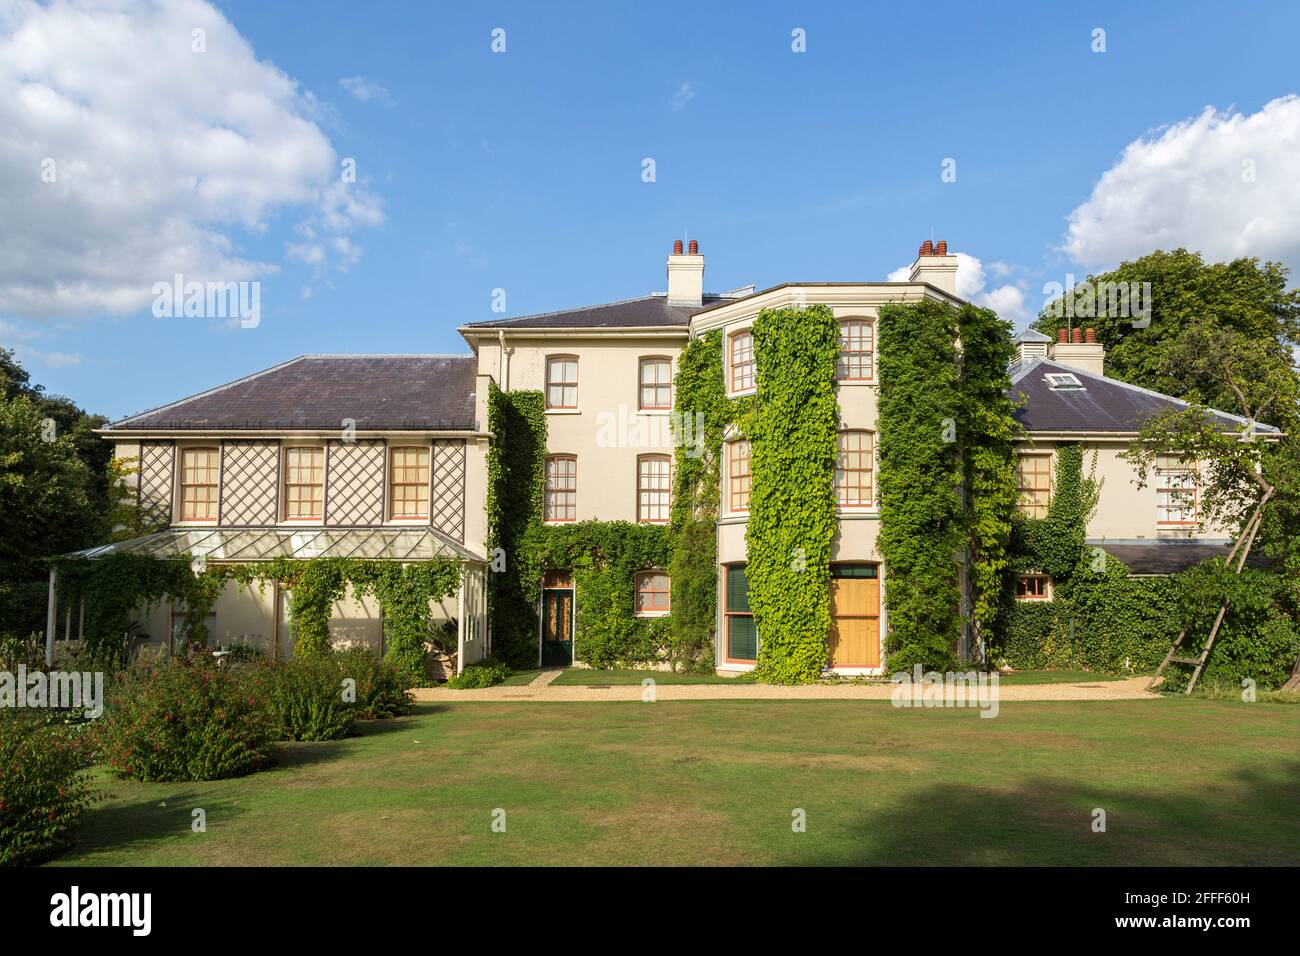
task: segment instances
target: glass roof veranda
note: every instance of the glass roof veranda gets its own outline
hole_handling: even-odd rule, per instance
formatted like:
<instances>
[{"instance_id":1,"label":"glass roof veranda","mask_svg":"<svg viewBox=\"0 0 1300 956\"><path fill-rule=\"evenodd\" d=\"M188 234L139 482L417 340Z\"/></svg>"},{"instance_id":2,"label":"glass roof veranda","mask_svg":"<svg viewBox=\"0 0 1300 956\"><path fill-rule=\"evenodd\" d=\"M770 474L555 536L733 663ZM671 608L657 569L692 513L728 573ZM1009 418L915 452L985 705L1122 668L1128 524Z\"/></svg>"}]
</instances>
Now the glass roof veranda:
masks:
<instances>
[{"instance_id":1,"label":"glass roof veranda","mask_svg":"<svg viewBox=\"0 0 1300 956\"><path fill-rule=\"evenodd\" d=\"M75 552L66 556L94 559L117 553L129 553L163 559L187 554L213 562L263 562L278 559L346 558L406 562L427 560L442 556L481 564L485 559L432 528L322 528L300 529L268 528L172 528L136 538Z\"/></svg>"}]
</instances>

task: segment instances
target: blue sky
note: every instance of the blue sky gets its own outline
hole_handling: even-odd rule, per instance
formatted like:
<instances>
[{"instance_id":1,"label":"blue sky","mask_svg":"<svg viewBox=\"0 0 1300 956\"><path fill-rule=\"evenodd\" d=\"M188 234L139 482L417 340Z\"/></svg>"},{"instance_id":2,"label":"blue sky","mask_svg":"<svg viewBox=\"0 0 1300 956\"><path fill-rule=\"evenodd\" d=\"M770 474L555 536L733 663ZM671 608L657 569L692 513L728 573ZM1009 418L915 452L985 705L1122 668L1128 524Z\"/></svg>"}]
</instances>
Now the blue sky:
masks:
<instances>
[{"instance_id":1,"label":"blue sky","mask_svg":"<svg viewBox=\"0 0 1300 956\"><path fill-rule=\"evenodd\" d=\"M1263 230L1220 204L1208 213L1184 197L1216 190L1197 157L1248 155L1263 151L1291 116L1191 130L1162 152L1123 163L1125 146L1214 108L1253 117L1272 101L1299 92L1292 51L1300 17L1288 4L1140 4L999 4L992 13L975 4L688 4L449 4L320 2L309 5L237 1L216 7L255 55L298 84L289 112L316 126L337 160L353 156L369 207L335 231L344 252L300 262L326 235L311 198L286 198L286 181L272 178L243 221L215 221L209 207L179 216L228 242L229 256L262 264L262 319L254 330L211 319L160 318L95 289L77 309L0 294L0 345L16 346L36 381L112 418L157 405L308 352L464 352L457 325L490 317L492 289L505 289L509 316L635 296L664 288L664 260L673 239L687 234L701 243L710 290L797 280L878 280L913 259L918 242L932 235L981 260L986 294L1005 284L1021 290L1018 320L1039 307L1043 283L1111 264L1132 250L1184 244L1213 251L1225 229L1243 234L1246 252L1290 261L1300 247L1293 201L1262 200L1274 216ZM1142 210L1116 214L1111 196L1101 196L1090 232L1065 249L1068 220L1115 166L1117 188ZM192 134L153 126L124 99L90 104L127 130L142 123L139 141ZM11 81L59 86L59 70L25 63L11 45L0 60ZM159 81L159 98L242 81L213 70L211 75ZM94 202L120 190L113 214L130 216L131 168L95 183ZM32 190L25 211L58 222L60 197ZM33 156L49 154L41 115L22 116ZM1281 158L1258 177L1268 188L1296 190ZM94 155L104 140L64 133L64 153ZM0 251L0 287L35 270ZM45 258L98 258L94 239ZM268 148L239 175L255 178L278 161ZM145 289L160 276L154 252L138 274ZM506 30L506 53L490 52L491 30ZM212 30L203 69L224 55ZM807 53L790 50L794 28L806 29ZM941 162L956 159L957 181L940 182ZM1096 27L1106 30L1106 52L1090 50ZM655 160L656 182L641 181L645 157ZM140 189L172 173L149 167ZM75 216L64 221L62 242L81 227ZM311 161L301 174L308 181L326 164Z\"/></svg>"}]
</instances>

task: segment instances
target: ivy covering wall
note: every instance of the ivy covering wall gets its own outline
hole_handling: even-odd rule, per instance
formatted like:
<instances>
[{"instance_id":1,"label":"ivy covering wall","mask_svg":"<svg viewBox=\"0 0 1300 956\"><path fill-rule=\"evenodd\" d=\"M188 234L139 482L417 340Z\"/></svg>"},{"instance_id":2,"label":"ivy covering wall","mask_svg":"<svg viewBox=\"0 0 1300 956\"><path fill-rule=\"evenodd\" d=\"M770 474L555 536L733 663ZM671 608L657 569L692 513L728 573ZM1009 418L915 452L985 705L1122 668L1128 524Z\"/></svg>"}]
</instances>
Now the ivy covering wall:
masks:
<instances>
[{"instance_id":1,"label":"ivy covering wall","mask_svg":"<svg viewBox=\"0 0 1300 956\"><path fill-rule=\"evenodd\" d=\"M964 541L961 490L962 471L957 442L958 421L962 416L957 345L957 311L934 301L913 304L883 306L879 312L879 356L880 390L878 446L881 522L878 545L886 567L884 590L889 628L886 644L888 670L911 670L917 663L928 669L946 670L956 663L955 648L961 632L959 554Z\"/></svg>"},{"instance_id":2,"label":"ivy covering wall","mask_svg":"<svg viewBox=\"0 0 1300 956\"><path fill-rule=\"evenodd\" d=\"M96 560L67 560L59 563L60 599L69 607L85 604L85 636L83 650L89 660L112 669L126 661L123 637L131 626L133 612L171 599L186 609L183 639L192 646L207 645L206 619L229 582L244 588L277 584L289 590L288 618L296 633L294 655L324 654L330 647L329 621L334 604L343 598L350 583L357 597L374 596L384 616L385 657L415 684L425 681L425 643L431 639L431 604L456 594L461 582L460 561L446 556L408 563L336 558L302 560L283 558L268 562L237 564L212 564L196 570L186 556L163 559L118 552Z\"/></svg>"},{"instance_id":3,"label":"ivy covering wall","mask_svg":"<svg viewBox=\"0 0 1300 956\"><path fill-rule=\"evenodd\" d=\"M835 368L838 351L838 324L829 306L817 305L760 311L753 326L757 379L756 399L746 433L752 444L749 514L745 533L750 604L761 642L754 674L769 683L806 683L817 679L826 663L830 617L830 556L836 528L835 472L839 415L836 396Z\"/></svg>"},{"instance_id":4,"label":"ivy covering wall","mask_svg":"<svg viewBox=\"0 0 1300 956\"><path fill-rule=\"evenodd\" d=\"M713 669L718 587L717 550L717 522L720 504L722 447L727 427L733 424L743 433L753 408L753 397L727 398L724 375L722 332L711 331L690 341L679 357L675 385L675 456L670 531L670 562L672 625L669 635L669 656L677 670L709 670Z\"/></svg>"}]
</instances>

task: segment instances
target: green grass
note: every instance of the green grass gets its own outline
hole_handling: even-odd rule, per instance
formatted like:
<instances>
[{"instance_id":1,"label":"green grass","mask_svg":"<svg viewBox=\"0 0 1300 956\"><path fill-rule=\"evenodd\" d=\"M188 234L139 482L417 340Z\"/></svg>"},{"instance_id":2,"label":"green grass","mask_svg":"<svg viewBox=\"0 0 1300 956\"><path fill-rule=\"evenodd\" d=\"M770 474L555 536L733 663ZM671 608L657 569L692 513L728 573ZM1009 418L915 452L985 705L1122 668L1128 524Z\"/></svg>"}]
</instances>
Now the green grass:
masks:
<instances>
[{"instance_id":1,"label":"green grass","mask_svg":"<svg viewBox=\"0 0 1300 956\"><path fill-rule=\"evenodd\" d=\"M687 674L639 669L616 669L602 670L587 668L567 668L552 683L556 685L584 686L601 685L639 685L645 678L650 678L663 685L751 683L752 679L747 673L733 677L722 677L713 673Z\"/></svg>"},{"instance_id":2,"label":"green grass","mask_svg":"<svg viewBox=\"0 0 1300 956\"><path fill-rule=\"evenodd\" d=\"M1060 683L1083 684L1093 684L1124 679L1120 676L1081 671L1065 670L1049 671L1018 671L1000 674L1000 685L1056 684Z\"/></svg>"},{"instance_id":3,"label":"green grass","mask_svg":"<svg viewBox=\"0 0 1300 956\"><path fill-rule=\"evenodd\" d=\"M411 718L363 724L360 736L339 742L285 745L279 767L242 779L204 783L144 784L99 778L107 797L89 813L78 843L59 863L111 865L476 864L862 864L1295 865L1300 850L1300 707L1184 699L1113 702L1003 702L997 719L981 719L971 710L900 710L876 701L735 701L422 704ZM206 810L207 833L190 832L192 809ZM493 809L506 810L507 833L491 832ZM792 810L806 810L807 832L791 832ZM1106 833L1091 832L1094 807L1107 813Z\"/></svg>"},{"instance_id":4,"label":"green grass","mask_svg":"<svg viewBox=\"0 0 1300 956\"><path fill-rule=\"evenodd\" d=\"M510 677L506 678L500 686L514 686L527 685L539 675L543 672L539 669L534 669L530 670L513 672Z\"/></svg>"}]
</instances>

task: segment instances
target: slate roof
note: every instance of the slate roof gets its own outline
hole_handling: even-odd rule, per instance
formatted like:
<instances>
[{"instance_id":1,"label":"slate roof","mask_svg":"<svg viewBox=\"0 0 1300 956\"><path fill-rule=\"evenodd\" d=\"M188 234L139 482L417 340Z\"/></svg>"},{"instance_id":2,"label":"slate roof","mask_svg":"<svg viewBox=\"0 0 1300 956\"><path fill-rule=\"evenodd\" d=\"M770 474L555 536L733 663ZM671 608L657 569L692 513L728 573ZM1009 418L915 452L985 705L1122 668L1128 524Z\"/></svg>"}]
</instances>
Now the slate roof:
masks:
<instances>
[{"instance_id":1,"label":"slate roof","mask_svg":"<svg viewBox=\"0 0 1300 956\"><path fill-rule=\"evenodd\" d=\"M1028 400L1014 415L1029 432L1137 432L1146 419L1165 409L1180 409L1188 407L1186 402L1146 389L1046 359L1041 358L1012 367L1012 394L1022 393ZM1081 389L1052 389L1044 379L1047 373L1071 373L1085 386ZM1240 429L1247 424L1245 418L1218 411L1210 411L1212 417L1226 429ZM1256 424L1256 431L1263 433L1278 432L1271 426Z\"/></svg>"},{"instance_id":2,"label":"slate roof","mask_svg":"<svg viewBox=\"0 0 1300 956\"><path fill-rule=\"evenodd\" d=\"M730 301L735 297L715 294L704 294L701 306L669 305L666 295L660 294L584 307L530 315L515 318L484 321L466 324L465 329L503 329L530 328L543 329L576 328L589 329L616 328L678 328L686 330L693 315L726 301Z\"/></svg>"},{"instance_id":3,"label":"slate roof","mask_svg":"<svg viewBox=\"0 0 1300 956\"><path fill-rule=\"evenodd\" d=\"M1156 541L1111 543L1107 542L1088 542L1088 544L1102 547L1106 552L1127 566L1130 572L1136 574L1172 574L1185 570L1202 561L1215 556L1227 558L1231 544L1190 540ZM1269 559L1256 550L1248 558L1246 563L1248 567L1260 568L1269 566Z\"/></svg>"},{"instance_id":4,"label":"slate roof","mask_svg":"<svg viewBox=\"0 0 1300 956\"><path fill-rule=\"evenodd\" d=\"M339 429L344 419L352 419L359 430L477 430L474 414L477 362L473 356L420 355L304 355L282 364L176 402L109 424L105 431L214 429L235 430Z\"/></svg>"}]
</instances>

